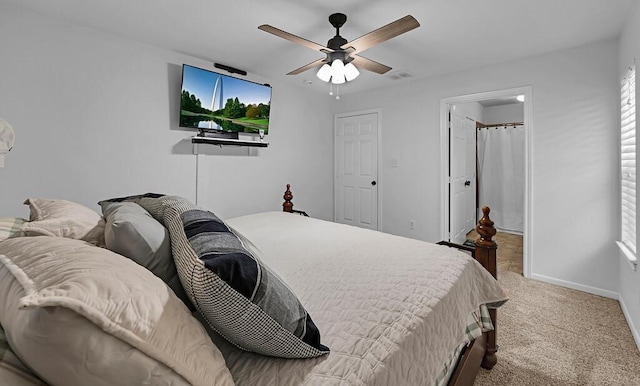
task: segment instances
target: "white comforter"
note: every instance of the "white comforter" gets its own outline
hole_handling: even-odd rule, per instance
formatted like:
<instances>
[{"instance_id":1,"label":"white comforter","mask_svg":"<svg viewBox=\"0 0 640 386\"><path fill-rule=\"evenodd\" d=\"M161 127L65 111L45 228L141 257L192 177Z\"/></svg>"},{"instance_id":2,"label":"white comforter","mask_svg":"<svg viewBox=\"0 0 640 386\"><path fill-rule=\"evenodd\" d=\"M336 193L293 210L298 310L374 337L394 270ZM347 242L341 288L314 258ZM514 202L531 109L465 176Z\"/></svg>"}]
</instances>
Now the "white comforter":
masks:
<instances>
[{"instance_id":1,"label":"white comforter","mask_svg":"<svg viewBox=\"0 0 640 386\"><path fill-rule=\"evenodd\" d=\"M270 212L236 218L226 221L230 226L253 242L261 252L263 261L281 276L296 293L320 330L323 344L330 347L332 353L318 358L301 360L271 358L238 350L219 338L216 343L223 353L237 385L431 385L453 349L465 340L465 328L468 315L482 304L504 301L507 296L487 271L469 256L454 249L387 234L280 212Z\"/></svg>"}]
</instances>

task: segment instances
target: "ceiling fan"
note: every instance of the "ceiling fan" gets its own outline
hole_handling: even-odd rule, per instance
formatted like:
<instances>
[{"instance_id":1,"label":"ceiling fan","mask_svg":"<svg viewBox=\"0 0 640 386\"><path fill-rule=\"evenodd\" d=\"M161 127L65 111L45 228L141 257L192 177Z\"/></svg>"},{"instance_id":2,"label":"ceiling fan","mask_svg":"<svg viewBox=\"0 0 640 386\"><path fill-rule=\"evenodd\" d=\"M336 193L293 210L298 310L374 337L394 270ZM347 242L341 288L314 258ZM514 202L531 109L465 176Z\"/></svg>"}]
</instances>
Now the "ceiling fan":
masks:
<instances>
[{"instance_id":1,"label":"ceiling fan","mask_svg":"<svg viewBox=\"0 0 640 386\"><path fill-rule=\"evenodd\" d=\"M339 34L339 30L347 20L347 15L340 13L335 13L329 16L329 22L336 30L336 35L328 41L326 47L266 24L260 25L259 29L314 50L324 53L326 57L314 61L290 72L286 75L295 75L320 66L317 75L321 80L335 84L339 84L355 79L359 74L357 67L380 74L388 72L392 68L364 57L359 54L376 45L421 26L413 16L408 15L349 42Z\"/></svg>"}]
</instances>

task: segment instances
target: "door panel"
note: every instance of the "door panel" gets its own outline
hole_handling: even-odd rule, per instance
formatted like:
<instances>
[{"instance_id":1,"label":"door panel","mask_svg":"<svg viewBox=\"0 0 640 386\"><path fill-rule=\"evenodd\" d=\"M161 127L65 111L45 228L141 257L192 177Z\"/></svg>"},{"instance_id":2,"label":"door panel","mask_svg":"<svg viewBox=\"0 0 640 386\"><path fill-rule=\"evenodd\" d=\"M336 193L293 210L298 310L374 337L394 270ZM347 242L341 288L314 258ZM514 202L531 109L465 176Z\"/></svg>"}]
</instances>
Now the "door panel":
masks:
<instances>
[{"instance_id":1,"label":"door panel","mask_svg":"<svg viewBox=\"0 0 640 386\"><path fill-rule=\"evenodd\" d=\"M466 185L466 190L465 194L466 198L466 214L465 218L466 224L465 230L468 232L474 228L477 222L476 215L476 193L477 189L476 172L476 121L469 118L465 119L466 149L466 175L465 182L468 181L470 185Z\"/></svg>"},{"instance_id":2,"label":"door panel","mask_svg":"<svg viewBox=\"0 0 640 386\"><path fill-rule=\"evenodd\" d=\"M466 224L465 218L466 214L466 203L465 188L464 184L466 176L466 136L464 130L464 118L452 110L451 116L450 135L450 217L450 234L451 242L458 243L463 243L466 238L465 228Z\"/></svg>"},{"instance_id":3,"label":"door panel","mask_svg":"<svg viewBox=\"0 0 640 386\"><path fill-rule=\"evenodd\" d=\"M378 186L377 182L378 174L378 137L378 113L372 113L338 118L336 124L335 152L336 156L335 221L371 229L378 229Z\"/></svg>"},{"instance_id":4,"label":"door panel","mask_svg":"<svg viewBox=\"0 0 640 386\"><path fill-rule=\"evenodd\" d=\"M359 199L360 207L360 222L369 226L373 225L372 224L372 212L368 209L373 205L372 189L360 189L360 195Z\"/></svg>"},{"instance_id":5,"label":"door panel","mask_svg":"<svg viewBox=\"0 0 640 386\"><path fill-rule=\"evenodd\" d=\"M360 175L364 177L374 177L373 174L372 155L373 151L372 147L373 145L372 141L366 140L362 140L360 143Z\"/></svg>"},{"instance_id":6,"label":"door panel","mask_svg":"<svg viewBox=\"0 0 640 386\"><path fill-rule=\"evenodd\" d=\"M462 113L452 108L450 118L450 170L449 207L450 241L461 245L466 239L466 234L474 228L475 220L475 122Z\"/></svg>"},{"instance_id":7,"label":"door panel","mask_svg":"<svg viewBox=\"0 0 640 386\"><path fill-rule=\"evenodd\" d=\"M342 210L344 222L355 222L354 210L355 200L355 196L354 192L355 190L353 186L343 186L343 199L344 197L343 205L343 210Z\"/></svg>"},{"instance_id":8,"label":"door panel","mask_svg":"<svg viewBox=\"0 0 640 386\"><path fill-rule=\"evenodd\" d=\"M345 140L343 144L342 150L343 156L342 171L343 175L348 176L353 176L355 171L354 170L354 166L355 166L354 162L355 142L351 141Z\"/></svg>"}]
</instances>

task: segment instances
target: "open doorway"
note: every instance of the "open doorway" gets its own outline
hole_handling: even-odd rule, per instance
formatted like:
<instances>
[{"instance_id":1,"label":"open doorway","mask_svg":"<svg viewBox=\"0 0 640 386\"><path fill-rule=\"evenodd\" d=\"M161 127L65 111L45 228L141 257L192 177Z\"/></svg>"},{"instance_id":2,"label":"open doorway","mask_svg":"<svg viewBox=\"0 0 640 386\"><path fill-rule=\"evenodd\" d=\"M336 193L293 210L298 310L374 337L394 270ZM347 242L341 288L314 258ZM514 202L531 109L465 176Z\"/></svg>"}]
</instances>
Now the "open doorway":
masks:
<instances>
[{"instance_id":1,"label":"open doorway","mask_svg":"<svg viewBox=\"0 0 640 386\"><path fill-rule=\"evenodd\" d=\"M529 203L530 182L529 163L529 146L531 134L531 87L512 89L448 98L441 101L441 135L443 175L442 189L443 215L442 227L443 239L458 243L476 239L475 224L481 215L480 210L483 206L491 207L491 218L495 222L498 233L495 238L499 246L498 261L499 269L517 272L528 278L530 271L528 221L531 217ZM519 95L524 101L516 100Z\"/></svg>"}]
</instances>

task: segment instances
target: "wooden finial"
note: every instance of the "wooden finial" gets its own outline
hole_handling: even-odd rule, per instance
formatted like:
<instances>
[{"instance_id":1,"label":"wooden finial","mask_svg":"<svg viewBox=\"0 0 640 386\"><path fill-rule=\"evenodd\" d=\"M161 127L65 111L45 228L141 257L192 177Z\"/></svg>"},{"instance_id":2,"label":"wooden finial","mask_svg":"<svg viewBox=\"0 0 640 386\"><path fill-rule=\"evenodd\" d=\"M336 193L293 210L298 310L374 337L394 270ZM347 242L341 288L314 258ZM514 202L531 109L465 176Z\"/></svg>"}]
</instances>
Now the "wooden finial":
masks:
<instances>
[{"instance_id":1,"label":"wooden finial","mask_svg":"<svg viewBox=\"0 0 640 386\"><path fill-rule=\"evenodd\" d=\"M486 206L482 207L483 216L478 223L476 229L480 237L475 243L483 247L490 248L496 248L497 244L491 238L496 235L496 230L494 227L494 222L489 218L490 208Z\"/></svg>"},{"instance_id":2,"label":"wooden finial","mask_svg":"<svg viewBox=\"0 0 640 386\"><path fill-rule=\"evenodd\" d=\"M482 207L483 216L478 223L476 230L481 237L475 241L476 247L475 258L490 272L493 277L497 279L497 245L491 238L497 234L493 223L489 216L490 210L488 206ZM485 354L482 361L482 367L489 370L493 368L497 362L497 358L496 354L497 348L496 340L497 328L497 314L495 309L490 309L489 313L494 326L494 330L486 332L487 341Z\"/></svg>"},{"instance_id":3,"label":"wooden finial","mask_svg":"<svg viewBox=\"0 0 640 386\"><path fill-rule=\"evenodd\" d=\"M290 190L290 184L286 184L286 190L283 196L284 200L285 200L283 204L283 211L286 212L292 212L293 210L293 205L292 201L293 197L292 193Z\"/></svg>"}]
</instances>

